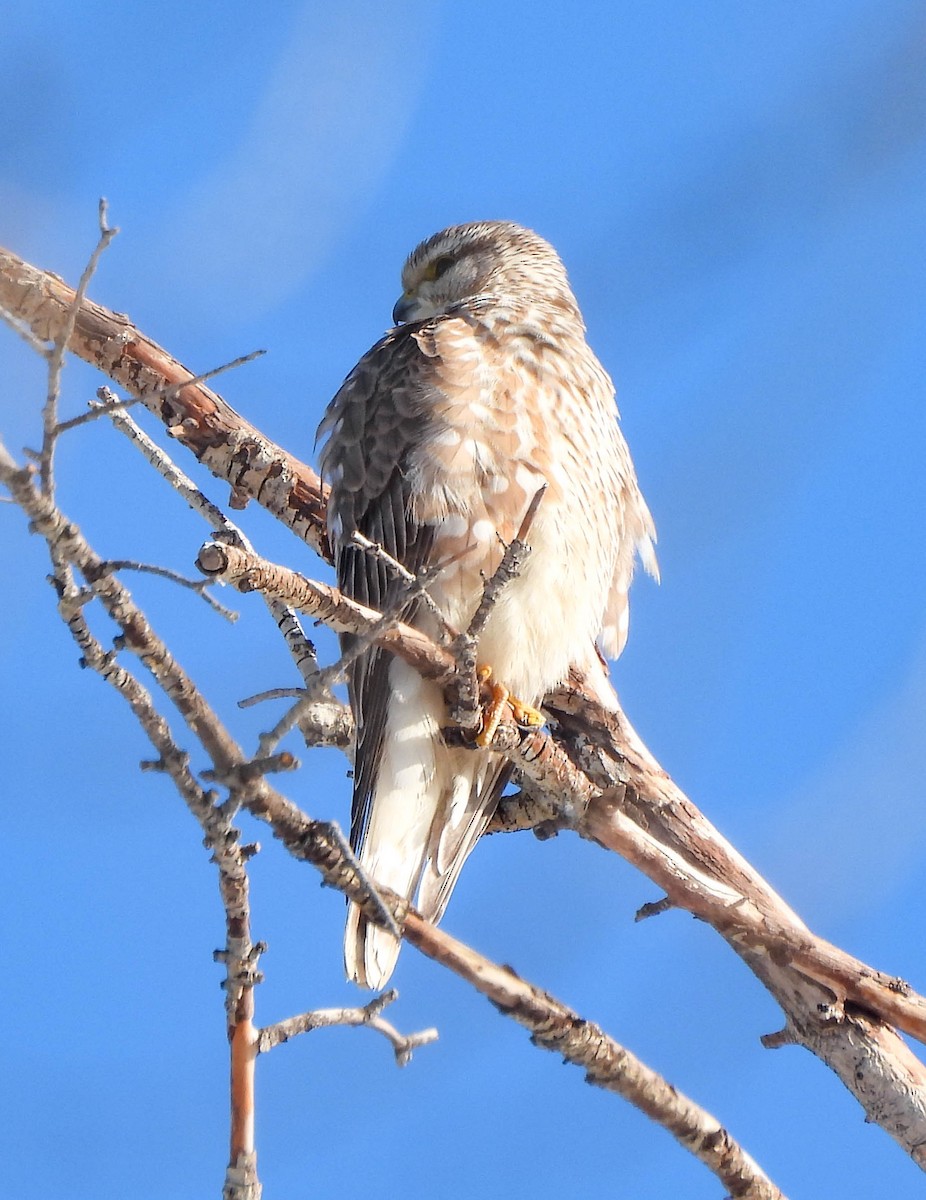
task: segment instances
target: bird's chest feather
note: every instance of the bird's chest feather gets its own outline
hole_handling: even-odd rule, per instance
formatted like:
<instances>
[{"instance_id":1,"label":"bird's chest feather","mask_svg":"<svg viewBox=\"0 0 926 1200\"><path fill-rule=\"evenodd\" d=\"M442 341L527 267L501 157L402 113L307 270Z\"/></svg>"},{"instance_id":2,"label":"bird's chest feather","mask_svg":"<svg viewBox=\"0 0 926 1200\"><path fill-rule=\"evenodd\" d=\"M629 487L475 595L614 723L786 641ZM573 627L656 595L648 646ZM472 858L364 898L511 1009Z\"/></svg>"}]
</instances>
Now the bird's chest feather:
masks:
<instances>
[{"instance_id":1,"label":"bird's chest feather","mask_svg":"<svg viewBox=\"0 0 926 1200\"><path fill-rule=\"evenodd\" d=\"M444 325L438 345L433 336L428 343L436 385L433 402L423 414L419 440L408 459L408 480L415 521L436 527L434 560L448 562L431 589L454 625L464 626L474 610L486 579L498 566L506 545L516 536L529 504L540 487L546 488L529 540L533 547L531 568L513 592L531 591L531 579L537 584L583 569L581 562L571 562L570 524L580 519L588 488L597 486L589 461L603 454L600 431L591 446L578 443L578 432L588 427L589 392L603 393L605 418L613 425L608 381L584 380L565 367L564 356L539 339L508 331L503 338L456 321Z\"/></svg>"}]
</instances>

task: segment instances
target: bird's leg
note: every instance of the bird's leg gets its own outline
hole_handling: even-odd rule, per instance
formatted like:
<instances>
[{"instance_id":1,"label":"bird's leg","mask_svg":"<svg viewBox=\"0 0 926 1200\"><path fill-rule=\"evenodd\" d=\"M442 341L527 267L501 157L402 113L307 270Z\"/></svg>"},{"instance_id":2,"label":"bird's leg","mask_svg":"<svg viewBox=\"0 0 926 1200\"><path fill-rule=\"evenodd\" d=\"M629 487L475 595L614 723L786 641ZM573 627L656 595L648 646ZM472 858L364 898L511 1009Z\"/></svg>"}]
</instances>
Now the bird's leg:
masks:
<instances>
[{"instance_id":1,"label":"bird's leg","mask_svg":"<svg viewBox=\"0 0 926 1200\"><path fill-rule=\"evenodd\" d=\"M481 728L475 739L478 746L484 748L490 745L500 722L506 705L510 706L515 721L520 725L538 727L544 725L544 717L537 709L512 696L505 685L497 681L492 681L492 667L487 665L482 665L477 668L477 679L489 687L491 695L489 701L483 707Z\"/></svg>"},{"instance_id":2,"label":"bird's leg","mask_svg":"<svg viewBox=\"0 0 926 1200\"><path fill-rule=\"evenodd\" d=\"M502 684L496 681L490 683L492 672L492 667L484 664L477 667L477 678L480 684L487 684L491 691L491 698L483 708L482 713L481 726L475 740L477 745L484 748L490 744L493 738L501 719L504 707L509 697L508 689Z\"/></svg>"}]
</instances>

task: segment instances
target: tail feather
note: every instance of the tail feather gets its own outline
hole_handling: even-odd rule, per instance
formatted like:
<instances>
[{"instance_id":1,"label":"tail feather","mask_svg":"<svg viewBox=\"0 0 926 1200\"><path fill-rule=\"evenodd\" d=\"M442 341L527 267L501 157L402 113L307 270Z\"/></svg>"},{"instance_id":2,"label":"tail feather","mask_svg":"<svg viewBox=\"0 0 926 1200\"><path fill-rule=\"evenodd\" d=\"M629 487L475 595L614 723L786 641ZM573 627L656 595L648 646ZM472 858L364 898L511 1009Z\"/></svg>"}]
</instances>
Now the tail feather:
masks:
<instances>
[{"instance_id":1,"label":"tail feather","mask_svg":"<svg viewBox=\"0 0 926 1200\"><path fill-rule=\"evenodd\" d=\"M511 765L494 757L487 761L469 752L457 753L450 756L455 769L444 820L434 823L420 884L419 907L425 918L436 923L441 919L464 864L484 831L496 807L499 797L511 775Z\"/></svg>"},{"instance_id":2,"label":"tail feather","mask_svg":"<svg viewBox=\"0 0 926 1200\"><path fill-rule=\"evenodd\" d=\"M445 747L438 724L443 711L440 691L397 661L391 703L368 823L357 855L361 866L375 884L384 885L410 901L419 890L418 905L427 920L440 920L463 865L482 833L510 776L511 766L498 758ZM379 990L389 981L401 946L393 935L366 919L353 904L349 906L344 945L345 966L348 978L363 986Z\"/></svg>"},{"instance_id":3,"label":"tail feather","mask_svg":"<svg viewBox=\"0 0 926 1200\"><path fill-rule=\"evenodd\" d=\"M371 880L410 900L418 885L434 820L440 805L442 787L437 759L442 750L439 720L442 712L441 692L397 659L390 666L390 690L389 709L369 819L357 851L360 865ZM350 904L344 943L345 967L349 979L371 988L381 988L392 974L400 945L391 934L368 921Z\"/></svg>"},{"instance_id":4,"label":"tail feather","mask_svg":"<svg viewBox=\"0 0 926 1200\"><path fill-rule=\"evenodd\" d=\"M360 986L375 990L381 990L388 981L395 967L400 948L400 941L386 930L369 923L354 904L349 907L344 945L345 965L348 978Z\"/></svg>"}]
</instances>

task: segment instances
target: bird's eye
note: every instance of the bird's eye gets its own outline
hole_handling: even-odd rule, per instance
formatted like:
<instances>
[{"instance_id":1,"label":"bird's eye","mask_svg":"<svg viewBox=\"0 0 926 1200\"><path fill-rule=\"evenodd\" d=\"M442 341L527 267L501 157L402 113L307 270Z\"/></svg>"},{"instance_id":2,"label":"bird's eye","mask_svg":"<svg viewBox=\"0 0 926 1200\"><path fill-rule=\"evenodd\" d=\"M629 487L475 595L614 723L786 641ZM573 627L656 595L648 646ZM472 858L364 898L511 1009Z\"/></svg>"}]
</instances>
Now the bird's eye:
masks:
<instances>
[{"instance_id":1,"label":"bird's eye","mask_svg":"<svg viewBox=\"0 0 926 1200\"><path fill-rule=\"evenodd\" d=\"M443 255L434 260L433 265L434 279L437 279L444 275L453 263L453 258L448 255Z\"/></svg>"}]
</instances>

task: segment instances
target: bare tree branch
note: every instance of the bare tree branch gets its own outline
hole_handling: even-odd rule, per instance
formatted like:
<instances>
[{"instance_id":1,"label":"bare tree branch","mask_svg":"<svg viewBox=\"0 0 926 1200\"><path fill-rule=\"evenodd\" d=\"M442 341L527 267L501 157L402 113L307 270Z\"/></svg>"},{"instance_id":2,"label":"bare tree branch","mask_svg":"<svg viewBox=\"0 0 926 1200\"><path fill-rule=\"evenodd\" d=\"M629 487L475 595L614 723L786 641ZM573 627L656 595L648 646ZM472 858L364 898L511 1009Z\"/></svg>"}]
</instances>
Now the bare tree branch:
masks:
<instances>
[{"instance_id":1,"label":"bare tree branch","mask_svg":"<svg viewBox=\"0 0 926 1200\"><path fill-rule=\"evenodd\" d=\"M110 402L112 394L108 388L100 388L97 394L103 403L101 409L111 418L113 425L129 439L167 483L229 543L250 550L250 543L240 528L206 496L172 460L165 450L157 445L137 424L132 417ZM306 685L317 675L318 669L315 647L305 634L292 608L269 597L266 604L286 643L295 664ZM233 362L230 366L252 359L253 354Z\"/></svg>"},{"instance_id":2,"label":"bare tree branch","mask_svg":"<svg viewBox=\"0 0 926 1200\"><path fill-rule=\"evenodd\" d=\"M398 998L398 991L390 989L362 1006L322 1009L304 1013L261 1029L258 1036L258 1052L262 1053L296 1036L321 1028L337 1026L368 1027L385 1036L392 1046L397 1065L404 1066L410 1062L414 1049L438 1040L438 1030L430 1028L408 1035L403 1035L381 1016L383 1009Z\"/></svg>"},{"instance_id":3,"label":"bare tree branch","mask_svg":"<svg viewBox=\"0 0 926 1200\"><path fill-rule=\"evenodd\" d=\"M44 335L54 343L48 356L48 385L43 414L43 436L40 463L41 488L46 495L53 495L53 461L55 445L58 434L58 405L61 377L65 354L72 338L85 301L87 289L102 255L119 230L107 225L107 202L102 198L99 203L99 239L80 278L76 291L67 302L62 320L54 333ZM41 337L33 328L34 335Z\"/></svg>"},{"instance_id":4,"label":"bare tree branch","mask_svg":"<svg viewBox=\"0 0 926 1200\"><path fill-rule=\"evenodd\" d=\"M191 382L198 377L134 327L127 317L112 312L85 298L74 308L75 294L60 278L33 267L11 252L0 248L0 306L42 343L67 335L67 348L140 400L197 459L232 486L233 506L242 506L246 497L254 498L324 556L330 558L324 519L325 492L316 473L247 423L216 394L200 383ZM72 333L69 315L75 313Z\"/></svg>"},{"instance_id":5,"label":"bare tree branch","mask_svg":"<svg viewBox=\"0 0 926 1200\"><path fill-rule=\"evenodd\" d=\"M450 969L484 995L502 1012L531 1031L533 1043L561 1054L565 1060L585 1069L587 1082L622 1095L665 1128L718 1176L734 1197L748 1197L752 1200L776 1200L783 1195L717 1121L593 1024L579 1016L539 988L522 980L509 968L499 966L422 918L404 899L384 888L380 892L402 927L404 938L433 960ZM270 798L262 817L270 822L274 832L294 855L320 868L329 883L353 897L349 869L329 838L329 827L292 811L291 806L278 809L276 799Z\"/></svg>"},{"instance_id":6,"label":"bare tree branch","mask_svg":"<svg viewBox=\"0 0 926 1200\"><path fill-rule=\"evenodd\" d=\"M661 886L673 902L708 921L735 946L750 943L782 954L788 951L804 977L838 987L848 1000L881 1014L917 1039L926 1041L926 999L918 996L903 982L875 971L814 937L799 918L678 789L644 749L621 711L608 712L592 695L583 694L580 708L588 715L586 731L612 738L607 747L613 774L609 787L602 787L575 763L563 745L545 730L522 730L511 718L502 722L491 748L506 753L547 798L549 807L531 810L529 822L555 821L621 854ZM341 632L369 633L379 625L380 616L331 588L234 548L210 543L200 552L199 566L243 591L258 590L283 598ZM425 676L448 686L453 678L451 654L417 630L401 624L377 634L375 643L405 659ZM556 696L549 703L562 720L580 710L572 696L572 714L556 709ZM646 828L638 819L645 809Z\"/></svg>"},{"instance_id":7,"label":"bare tree branch","mask_svg":"<svg viewBox=\"0 0 926 1200\"><path fill-rule=\"evenodd\" d=\"M258 591L261 595L278 599L319 620L338 633L350 632L367 635L382 621L382 614L346 597L335 588L309 579L280 565L271 563L237 547L209 541L200 550L196 564L204 573L243 592ZM400 621L380 629L376 636L377 644L393 650L425 676L441 683L449 682L457 668L451 651L435 644L427 635Z\"/></svg>"},{"instance_id":8,"label":"bare tree branch","mask_svg":"<svg viewBox=\"0 0 926 1200\"><path fill-rule=\"evenodd\" d=\"M369 887L337 826L313 821L266 784L262 764L248 763L207 704L171 657L123 586L98 569L102 562L80 533L32 483L32 469L19 467L0 443L0 478L31 520L31 529L45 537L53 556L77 567L88 582L88 589L63 597L62 616L93 664L129 700L161 756L158 765L178 781L202 824L220 871L220 885L227 916L227 945L216 957L226 963L226 985L231 1055L231 1148L224 1193L225 1200L260 1200L254 1141L254 1066L259 1051L325 1022L325 1016L307 1014L268 1028L262 1048L261 1033L254 1025L254 985L261 979L256 965L263 947L250 939L246 862L249 852L228 823L239 802L270 826L291 852L318 867L326 881L358 903L370 919L401 932L426 953L467 978L505 1011L533 1030L535 1041L585 1067L589 1081L618 1092L659 1120L730 1187L732 1195L772 1199L781 1195L716 1121L678 1093L602 1033L529 985L522 986L533 997L534 1013L522 1003L508 1004L497 987L500 969L424 921L394 894ZM217 776L230 788L232 804L216 806L190 775L188 765L141 685L96 643L83 620L83 608L91 595L97 597L122 629L125 642L148 667L213 759ZM372 1024L391 1039L400 1060L429 1039L430 1030L404 1039L373 1010L355 1021Z\"/></svg>"},{"instance_id":9,"label":"bare tree branch","mask_svg":"<svg viewBox=\"0 0 926 1200\"><path fill-rule=\"evenodd\" d=\"M921 1166L926 1166L926 1071L888 1023L926 1041L926 1001L904 982L873 970L814 936L785 903L721 836L658 766L617 706L606 708L577 679L544 702L556 720L553 732L520 729L509 717L501 721L490 746L513 761L525 780L518 807L506 800L496 816L496 829L523 826L526 817L547 833L567 827L625 856L657 883L670 904L695 913L715 927L775 996L786 1013L786 1029L768 1043L799 1042L827 1062L862 1103L870 1119L882 1125ZM233 507L255 498L326 557L330 555L324 531L324 492L315 473L262 436L128 321L93 304L57 280L4 251L0 253L0 303L37 344L58 339L141 399L202 462L232 485ZM126 646L140 654L223 776L232 779L246 759L137 609L72 526L5 452L0 452L0 476L49 545L75 637L88 639L80 612L89 595L98 598L122 629ZM309 820L258 776L244 780L232 798L270 825L291 852L316 864L328 882L355 900L371 920L404 926L405 937L456 971L485 972L501 988L495 967L424 923L404 903L361 878L334 827ZM200 567L244 591L255 590L309 612L335 629L369 635L447 689L460 677L454 655L406 624L383 626L384 616L233 545L209 544L200 554ZM575 1060L590 1069L583 1048L570 1041L577 1018L560 1006L555 1015ZM50 444L50 411L57 406L57 391L49 384L43 452ZM594 1060L617 1061L618 1052L595 1041ZM78 590L68 580L72 565L85 577L87 588ZM247 1058L257 1043L253 1026L242 1035ZM777 1195L741 1189L734 1195ZM684 1128L689 1117L674 1115Z\"/></svg>"},{"instance_id":10,"label":"bare tree branch","mask_svg":"<svg viewBox=\"0 0 926 1200\"><path fill-rule=\"evenodd\" d=\"M926 1070L894 1033L851 1007L869 1011L926 1041L926 1001L903 983L871 968L814 936L786 904L720 835L655 763L619 709L610 712L579 686L549 702L563 725L583 726L577 744L596 748L584 772L571 755L577 752L540 729L523 730L511 719L501 721L491 748L506 753L547 802L543 809L532 808L530 819L570 828L622 855L658 883L676 906L685 908L711 923L775 995L802 1043L830 1065L865 1107L922 1166L926 1166ZM274 564L262 564L236 553L220 575L243 589L267 587L341 631L360 632L375 628L379 615ZM450 685L446 652L414 630L398 627L377 640L379 644L404 658L429 677ZM887 1072L897 1087L879 1088Z\"/></svg>"},{"instance_id":11,"label":"bare tree branch","mask_svg":"<svg viewBox=\"0 0 926 1200\"><path fill-rule=\"evenodd\" d=\"M532 1042L585 1070L588 1083L623 1096L670 1133L721 1180L731 1197L747 1197L751 1200L784 1200L783 1194L715 1118L665 1080L597 1026L583 1018L544 991L518 977L509 967L498 966L422 919L417 913L406 915L404 937L437 962L448 967L482 993L502 1012L530 1031Z\"/></svg>"},{"instance_id":12,"label":"bare tree branch","mask_svg":"<svg viewBox=\"0 0 926 1200\"><path fill-rule=\"evenodd\" d=\"M172 569L133 560L106 560L105 565L108 570L115 572L126 570L149 574L166 579L182 587L191 590L226 620L233 624L238 618L238 614L222 605L217 599L208 592L208 582L201 579L189 579Z\"/></svg>"}]
</instances>

